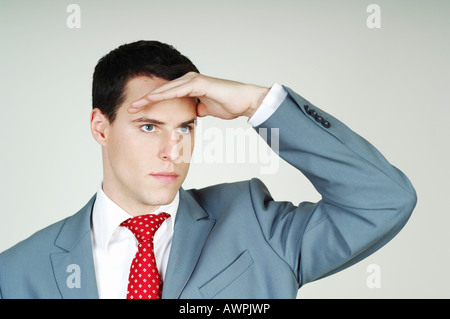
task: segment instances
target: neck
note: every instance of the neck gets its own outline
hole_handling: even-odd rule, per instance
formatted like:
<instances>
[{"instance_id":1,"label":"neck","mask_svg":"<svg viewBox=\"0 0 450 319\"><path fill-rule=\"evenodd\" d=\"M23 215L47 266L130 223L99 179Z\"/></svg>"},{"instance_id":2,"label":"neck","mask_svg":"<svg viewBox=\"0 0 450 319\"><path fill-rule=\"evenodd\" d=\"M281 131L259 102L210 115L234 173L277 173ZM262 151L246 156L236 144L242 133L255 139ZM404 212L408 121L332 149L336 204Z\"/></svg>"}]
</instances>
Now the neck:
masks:
<instances>
[{"instance_id":1,"label":"neck","mask_svg":"<svg viewBox=\"0 0 450 319\"><path fill-rule=\"evenodd\" d=\"M110 187L110 185L104 181L102 184L102 189L106 196L110 199L121 208L125 211L132 216L137 216L151 213L157 210L161 206L159 205L155 206L140 202L140 201L136 200L130 196L124 196L125 192L120 191L119 189L114 187Z\"/></svg>"}]
</instances>

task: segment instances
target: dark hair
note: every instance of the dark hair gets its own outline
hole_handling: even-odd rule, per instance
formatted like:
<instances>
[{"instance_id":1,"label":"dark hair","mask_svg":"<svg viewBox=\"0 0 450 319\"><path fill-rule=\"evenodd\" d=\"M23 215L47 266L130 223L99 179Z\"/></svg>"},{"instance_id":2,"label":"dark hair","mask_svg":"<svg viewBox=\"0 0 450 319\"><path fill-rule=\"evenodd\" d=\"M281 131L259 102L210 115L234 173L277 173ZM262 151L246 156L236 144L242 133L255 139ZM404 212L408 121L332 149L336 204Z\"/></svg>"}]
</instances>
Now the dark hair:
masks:
<instances>
[{"instance_id":1,"label":"dark hair","mask_svg":"<svg viewBox=\"0 0 450 319\"><path fill-rule=\"evenodd\" d=\"M158 41L146 41L143 40L122 45L110 52L100 59L94 70L92 89L92 98L93 108L99 108L105 115L111 124L115 120L116 114L118 108L125 98L124 89L129 80L137 76L141 76L158 77L170 81L182 76L190 71L199 72L196 67L188 58L184 56L172 46Z\"/></svg>"}]
</instances>

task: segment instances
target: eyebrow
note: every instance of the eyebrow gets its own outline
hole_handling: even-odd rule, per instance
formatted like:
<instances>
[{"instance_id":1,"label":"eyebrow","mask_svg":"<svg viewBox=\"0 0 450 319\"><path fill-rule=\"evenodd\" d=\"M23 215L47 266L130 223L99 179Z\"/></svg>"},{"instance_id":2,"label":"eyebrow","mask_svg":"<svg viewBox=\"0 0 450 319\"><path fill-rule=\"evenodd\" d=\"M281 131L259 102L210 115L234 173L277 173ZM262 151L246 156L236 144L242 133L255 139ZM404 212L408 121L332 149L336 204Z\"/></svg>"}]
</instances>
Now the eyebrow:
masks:
<instances>
[{"instance_id":1,"label":"eyebrow","mask_svg":"<svg viewBox=\"0 0 450 319\"><path fill-rule=\"evenodd\" d=\"M159 125L163 125L167 123L163 122L162 122L158 120L145 117L141 117L131 121L133 123L147 123ZM196 122L196 118L193 118L193 119L179 123L178 126L178 127L185 126L192 124L193 124Z\"/></svg>"}]
</instances>

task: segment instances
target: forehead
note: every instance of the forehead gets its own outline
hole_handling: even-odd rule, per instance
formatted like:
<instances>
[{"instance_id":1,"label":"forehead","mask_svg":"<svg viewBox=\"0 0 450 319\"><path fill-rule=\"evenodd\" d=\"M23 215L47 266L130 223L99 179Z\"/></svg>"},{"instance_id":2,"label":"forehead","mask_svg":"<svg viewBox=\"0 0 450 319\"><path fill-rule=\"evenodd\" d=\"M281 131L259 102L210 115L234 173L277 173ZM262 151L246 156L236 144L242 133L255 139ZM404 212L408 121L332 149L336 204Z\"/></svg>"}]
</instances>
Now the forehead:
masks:
<instances>
[{"instance_id":1,"label":"forehead","mask_svg":"<svg viewBox=\"0 0 450 319\"><path fill-rule=\"evenodd\" d=\"M170 81L155 77L151 78L147 76L137 76L130 79L125 86L125 92L127 99L131 98L133 99L137 99L143 96L158 87Z\"/></svg>"},{"instance_id":2,"label":"forehead","mask_svg":"<svg viewBox=\"0 0 450 319\"><path fill-rule=\"evenodd\" d=\"M150 92L156 88L170 81L161 78L155 77L151 78L146 76L137 76L130 79L126 84L124 90L125 96L125 100L130 102L139 98Z\"/></svg>"},{"instance_id":3,"label":"forehead","mask_svg":"<svg viewBox=\"0 0 450 319\"><path fill-rule=\"evenodd\" d=\"M179 120L185 118L189 118L196 117L196 99L188 97L180 98L153 103L148 105L141 111L135 114L127 114L134 119L147 115L166 117L163 119L172 118L175 120ZM130 104L132 102L142 97L158 87L168 82L167 80L156 77L151 78L146 76L139 76L133 78L128 81L125 87L125 98L119 111L122 112L128 113L126 110Z\"/></svg>"}]
</instances>

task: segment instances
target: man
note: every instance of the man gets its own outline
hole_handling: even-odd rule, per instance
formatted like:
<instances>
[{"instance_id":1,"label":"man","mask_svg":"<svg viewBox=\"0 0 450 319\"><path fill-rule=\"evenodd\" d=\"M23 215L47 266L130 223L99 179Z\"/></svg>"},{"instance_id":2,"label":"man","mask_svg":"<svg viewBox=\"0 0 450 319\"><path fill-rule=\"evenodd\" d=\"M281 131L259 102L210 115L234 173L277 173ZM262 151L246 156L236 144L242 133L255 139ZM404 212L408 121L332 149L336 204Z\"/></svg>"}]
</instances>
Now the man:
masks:
<instances>
[{"instance_id":1,"label":"man","mask_svg":"<svg viewBox=\"0 0 450 319\"><path fill-rule=\"evenodd\" d=\"M335 118L321 110L288 88L277 84L269 88L208 77L200 74L194 65L171 46L155 41L139 41L117 48L101 59L95 69L93 80L93 110L91 116L91 130L94 138L101 145L103 164L103 181L96 194L78 213L40 231L0 255L0 294L5 298L294 298L302 285L337 272L357 262L377 250L395 236L406 223L416 203L415 191L405 175L394 167L371 145ZM194 141L196 119L207 115L225 119L246 116L255 128L279 129L279 136L269 136L267 142L271 145L271 138L278 138L279 155L302 172L323 196L318 203L302 202L298 207L291 203L275 201L259 179L241 182L217 185L202 189L184 190L181 186L187 174ZM139 237L149 230L143 226L153 228L145 240Z\"/></svg>"}]
</instances>

